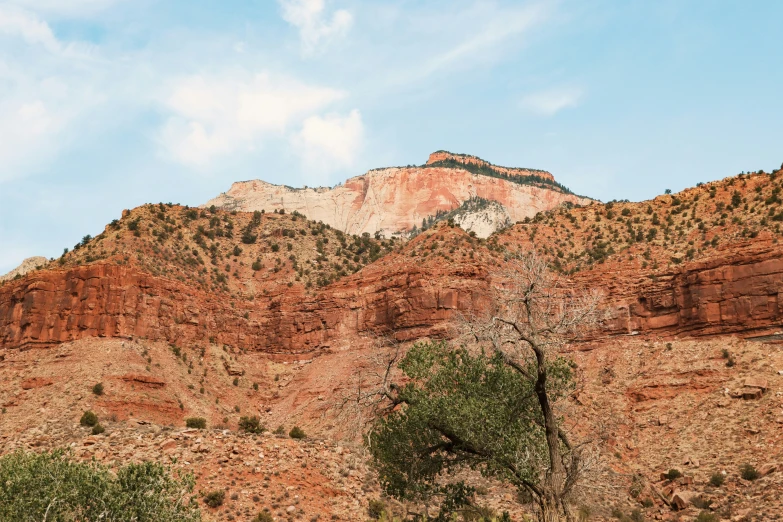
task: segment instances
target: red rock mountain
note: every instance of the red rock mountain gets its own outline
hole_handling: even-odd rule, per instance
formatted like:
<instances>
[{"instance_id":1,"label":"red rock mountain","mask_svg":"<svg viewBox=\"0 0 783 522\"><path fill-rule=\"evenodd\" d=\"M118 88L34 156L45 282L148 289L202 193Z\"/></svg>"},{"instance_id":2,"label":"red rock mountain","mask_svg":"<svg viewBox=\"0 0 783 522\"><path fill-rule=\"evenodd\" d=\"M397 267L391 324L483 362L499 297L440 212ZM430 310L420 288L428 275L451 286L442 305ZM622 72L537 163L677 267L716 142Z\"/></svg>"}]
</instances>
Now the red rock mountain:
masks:
<instances>
[{"instance_id":1,"label":"red rock mountain","mask_svg":"<svg viewBox=\"0 0 783 522\"><path fill-rule=\"evenodd\" d=\"M244 211L284 209L289 212L296 211L348 233L356 234L380 232L387 237L406 232L421 224L422 220L437 213L453 210L469 199L477 197L497 201L505 208L512 222L521 220L565 203L586 204L593 200L572 194L556 182L550 173L538 170L498 167L473 156L459 155L440 151L431 155L427 163L421 166L374 169L363 175L348 179L345 183L332 188L295 188L272 184L259 180L234 183L229 191L206 203L205 208L214 205L223 209Z\"/></svg>"}]
</instances>

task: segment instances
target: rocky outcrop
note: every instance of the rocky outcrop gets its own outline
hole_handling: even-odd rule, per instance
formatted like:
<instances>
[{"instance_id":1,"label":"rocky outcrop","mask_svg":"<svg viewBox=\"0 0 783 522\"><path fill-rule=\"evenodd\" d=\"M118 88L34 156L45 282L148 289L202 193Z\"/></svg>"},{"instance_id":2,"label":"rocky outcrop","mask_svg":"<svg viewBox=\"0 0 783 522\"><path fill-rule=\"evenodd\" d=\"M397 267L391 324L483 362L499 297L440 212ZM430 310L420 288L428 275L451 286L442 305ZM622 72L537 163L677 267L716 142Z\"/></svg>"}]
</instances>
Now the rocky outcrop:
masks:
<instances>
[{"instance_id":1,"label":"rocky outcrop","mask_svg":"<svg viewBox=\"0 0 783 522\"><path fill-rule=\"evenodd\" d=\"M609 290L612 317L605 326L605 333L657 332L672 335L707 335L736 332L744 333L761 332L779 329L783 318L783 249L771 243L756 246L749 244L725 250L709 258L683 264L677 269L668 273L657 274L623 273L599 269L576 276L577 284L591 284Z\"/></svg>"},{"instance_id":2,"label":"rocky outcrop","mask_svg":"<svg viewBox=\"0 0 783 522\"><path fill-rule=\"evenodd\" d=\"M533 176L552 181L554 181L554 176L550 173L544 170L521 168L511 168L494 165L482 159L475 156L462 154L457 154L446 151L438 151L430 154L426 165L436 164L440 162L454 162L481 167L489 168L498 173L510 176L523 177Z\"/></svg>"},{"instance_id":3,"label":"rocky outcrop","mask_svg":"<svg viewBox=\"0 0 783 522\"><path fill-rule=\"evenodd\" d=\"M359 334L368 332L387 333L402 339L448 335L447 326L455 311L486 307L486 272L476 264L465 263L445 266L437 278L405 257L392 255L389 260L336 283L320 294L307 295L299 291L261 297L254 300L229 302L222 296L212 295L176 281L147 275L132 267L101 264L77 267L69 270L43 271L0 287L0 347L42 347L90 337L146 338L183 346L216 342L251 350L284 354L311 353L326 349L349 346Z\"/></svg>"},{"instance_id":4,"label":"rocky outcrop","mask_svg":"<svg viewBox=\"0 0 783 522\"><path fill-rule=\"evenodd\" d=\"M405 167L373 170L364 175L348 179L345 183L332 188L297 188L275 185L259 180L234 183L229 191L207 202L206 207L213 205L226 209L246 211L283 209L289 212L297 211L316 221L321 221L347 233L357 234L382 232L386 237L411 230L415 226L420 226L424 218L455 209L468 199L478 197L499 202L507 211L512 221L518 221L564 204L589 204L592 200L537 185L525 185L504 179L472 173L460 168L418 167ZM524 169L516 169L514 175L523 175ZM531 171L533 175L539 175L537 171Z\"/></svg>"},{"instance_id":5,"label":"rocky outcrop","mask_svg":"<svg viewBox=\"0 0 783 522\"><path fill-rule=\"evenodd\" d=\"M6 274L1 276L0 277L0 282L14 279L14 278L23 276L31 271L35 270L46 265L48 262L47 258L40 256L25 258L20 265Z\"/></svg>"}]
</instances>

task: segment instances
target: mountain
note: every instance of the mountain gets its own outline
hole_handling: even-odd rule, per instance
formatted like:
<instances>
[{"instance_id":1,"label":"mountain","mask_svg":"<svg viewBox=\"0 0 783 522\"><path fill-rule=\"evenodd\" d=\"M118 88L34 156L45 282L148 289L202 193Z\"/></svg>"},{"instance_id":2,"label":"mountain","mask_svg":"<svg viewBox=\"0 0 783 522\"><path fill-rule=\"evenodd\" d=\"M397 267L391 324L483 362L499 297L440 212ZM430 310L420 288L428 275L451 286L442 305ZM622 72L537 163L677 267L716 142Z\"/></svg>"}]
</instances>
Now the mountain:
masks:
<instances>
[{"instance_id":1,"label":"mountain","mask_svg":"<svg viewBox=\"0 0 783 522\"><path fill-rule=\"evenodd\" d=\"M376 169L349 179L345 183L332 188L295 188L272 184L259 180L234 183L229 191L207 202L204 207L216 206L223 209L245 211L283 209L288 212L296 211L351 234L380 233L387 237L406 235L421 225L423 221L440 213L452 211L471 198L477 197L498 202L505 208L512 223L564 204L581 205L592 203L591 199L574 195L566 188L554 181L554 177L546 171L500 167L475 157L440 151L432 154L425 165ZM480 229L484 237L493 231L484 226Z\"/></svg>"},{"instance_id":2,"label":"mountain","mask_svg":"<svg viewBox=\"0 0 783 522\"><path fill-rule=\"evenodd\" d=\"M24 259L20 265L6 274L1 276L0 277L0 282L20 277L47 264L48 262L47 258L39 256Z\"/></svg>"},{"instance_id":3,"label":"mountain","mask_svg":"<svg viewBox=\"0 0 783 522\"><path fill-rule=\"evenodd\" d=\"M227 506L205 511L205 520L248 517L263 502L283 518L285 493L299 495L302 514L351 520L366 520L367 503L379 495L378 483L351 444L360 428L340 406L357 385L356 376L374 376L383 340L404 345L420 339L454 339L462 317L491 309L490 287L502 280L508 258L535 249L561 276L564 286L600 290L605 321L566 348L580 385L562 403L572 439L596 446L589 490L578 502L596 521L638 510L649 519L696 518L700 510L693 506L671 513L674 491L694 492L722 518L742 520L781 512L783 493L779 393L783 392L783 353L779 348L783 318L783 171L737 175L645 201L560 205L517 220L503 201L476 195L427 215L424 228L402 240L350 234L298 210L252 212L151 203L125 212L96 237L40 269L0 283L0 442L3 450L72 446L79 458L102 460L164 460L179 469L196 469L199 490L229 489ZM528 185L459 168L434 166L409 170L466 176L569 196L540 176L510 170L497 175L523 178ZM240 416L258 415L268 428L302 426L313 439L300 444L269 434L256 437L237 432ZM521 519L526 508L508 489L478 477L482 503ZM87 408L97 412L109 436L91 436L77 422ZM431 157L432 165L448 160L476 170L490 168L470 156ZM211 430L198 431L176 428L191 416L205 417ZM748 462L764 473L756 482L743 479L738 469ZM685 475L670 482L660 476L672 468ZM725 485L710 485L712 475L725 472ZM90 392L98 381L105 385L102 396ZM500 228L483 239L478 229Z\"/></svg>"}]
</instances>

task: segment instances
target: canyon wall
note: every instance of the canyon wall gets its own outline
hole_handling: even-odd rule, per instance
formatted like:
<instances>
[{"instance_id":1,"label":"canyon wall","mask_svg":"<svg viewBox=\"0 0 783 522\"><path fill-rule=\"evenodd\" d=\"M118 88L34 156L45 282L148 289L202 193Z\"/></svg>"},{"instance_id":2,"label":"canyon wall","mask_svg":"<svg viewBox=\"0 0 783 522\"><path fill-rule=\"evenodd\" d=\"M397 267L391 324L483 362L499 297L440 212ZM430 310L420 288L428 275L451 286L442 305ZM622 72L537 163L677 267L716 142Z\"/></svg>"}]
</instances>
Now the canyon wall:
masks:
<instances>
[{"instance_id":1,"label":"canyon wall","mask_svg":"<svg viewBox=\"0 0 783 522\"><path fill-rule=\"evenodd\" d=\"M323 350L348 348L366 333L384 333L405 341L426 336L450 337L455 312L488 309L490 277L486 268L470 261L441 263L436 273L406 255L393 254L313 295L296 290L249 300L229 300L165 278L149 276L132 267L103 264L82 266L67 270L41 270L0 287L0 346L9 348L43 346L89 337L142 337L184 346L212 341L271 354L313 354ZM611 315L594 337L634 334L687 335L694 336L737 332L745 335L777 332L783 320L783 248L773 245L729 251L709 259L681 265L667 274L620 273L607 264L574 277L575 285L604 288L607 293L606 307Z\"/></svg>"}]
</instances>

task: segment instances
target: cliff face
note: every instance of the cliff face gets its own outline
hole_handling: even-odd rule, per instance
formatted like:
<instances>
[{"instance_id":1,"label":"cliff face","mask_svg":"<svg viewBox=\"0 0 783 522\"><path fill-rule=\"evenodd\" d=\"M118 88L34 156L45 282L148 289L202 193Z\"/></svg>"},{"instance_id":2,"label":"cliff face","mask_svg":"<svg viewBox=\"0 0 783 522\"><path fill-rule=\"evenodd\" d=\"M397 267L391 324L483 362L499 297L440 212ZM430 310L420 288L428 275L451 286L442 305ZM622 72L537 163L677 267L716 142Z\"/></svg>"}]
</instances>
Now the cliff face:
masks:
<instances>
[{"instance_id":1,"label":"cliff face","mask_svg":"<svg viewBox=\"0 0 783 522\"><path fill-rule=\"evenodd\" d=\"M491 273L484 261L455 253L451 262L433 254L424 260L410 253L431 250L431 243L465 245L469 238L464 231L441 224L400 253L394 253L313 295L294 289L273 295L259 295L255 300L234 302L172 280L143 274L135 268L101 264L58 270L39 271L0 287L0 347L44 346L91 337L140 337L183 346L204 345L214 341L249 350L281 355L312 354L355 346L367 334L386 334L405 341L424 337L451 337L456 313L488 310ZM783 319L783 247L770 245L728 250L709 259L686 263L669 272L660 274L654 282L641 272L609 263L577 275L573 281L579 286L600 287L607 292L605 304L611 315L594 337L652 333L666 336L729 333L773 333Z\"/></svg>"},{"instance_id":2,"label":"cliff face","mask_svg":"<svg viewBox=\"0 0 783 522\"><path fill-rule=\"evenodd\" d=\"M495 165L475 156L462 154L457 154L446 151L438 151L430 154L427 163L429 165L445 161L451 161L468 165L473 165L481 167L489 168L500 174L522 177L533 176L554 181L554 176L550 173L546 171L537 169L515 168L504 167Z\"/></svg>"},{"instance_id":3,"label":"cliff face","mask_svg":"<svg viewBox=\"0 0 783 522\"><path fill-rule=\"evenodd\" d=\"M298 211L310 219L326 223L345 232L354 234L382 232L387 236L409 230L414 226L420 226L423 219L440 211L452 210L471 197L479 197L497 201L505 207L512 221L518 221L542 211L554 208L564 203L587 204L593 200L534 185L524 185L503 179L472 173L460 168L411 167L380 169L348 180L342 185L332 188L309 188L297 189L271 184L258 180L234 183L229 191L207 202L205 208L213 205L227 209L244 211L284 209L289 212ZM507 169L515 175L523 175L524 169ZM540 171L531 171L531 175L541 176Z\"/></svg>"}]
</instances>

